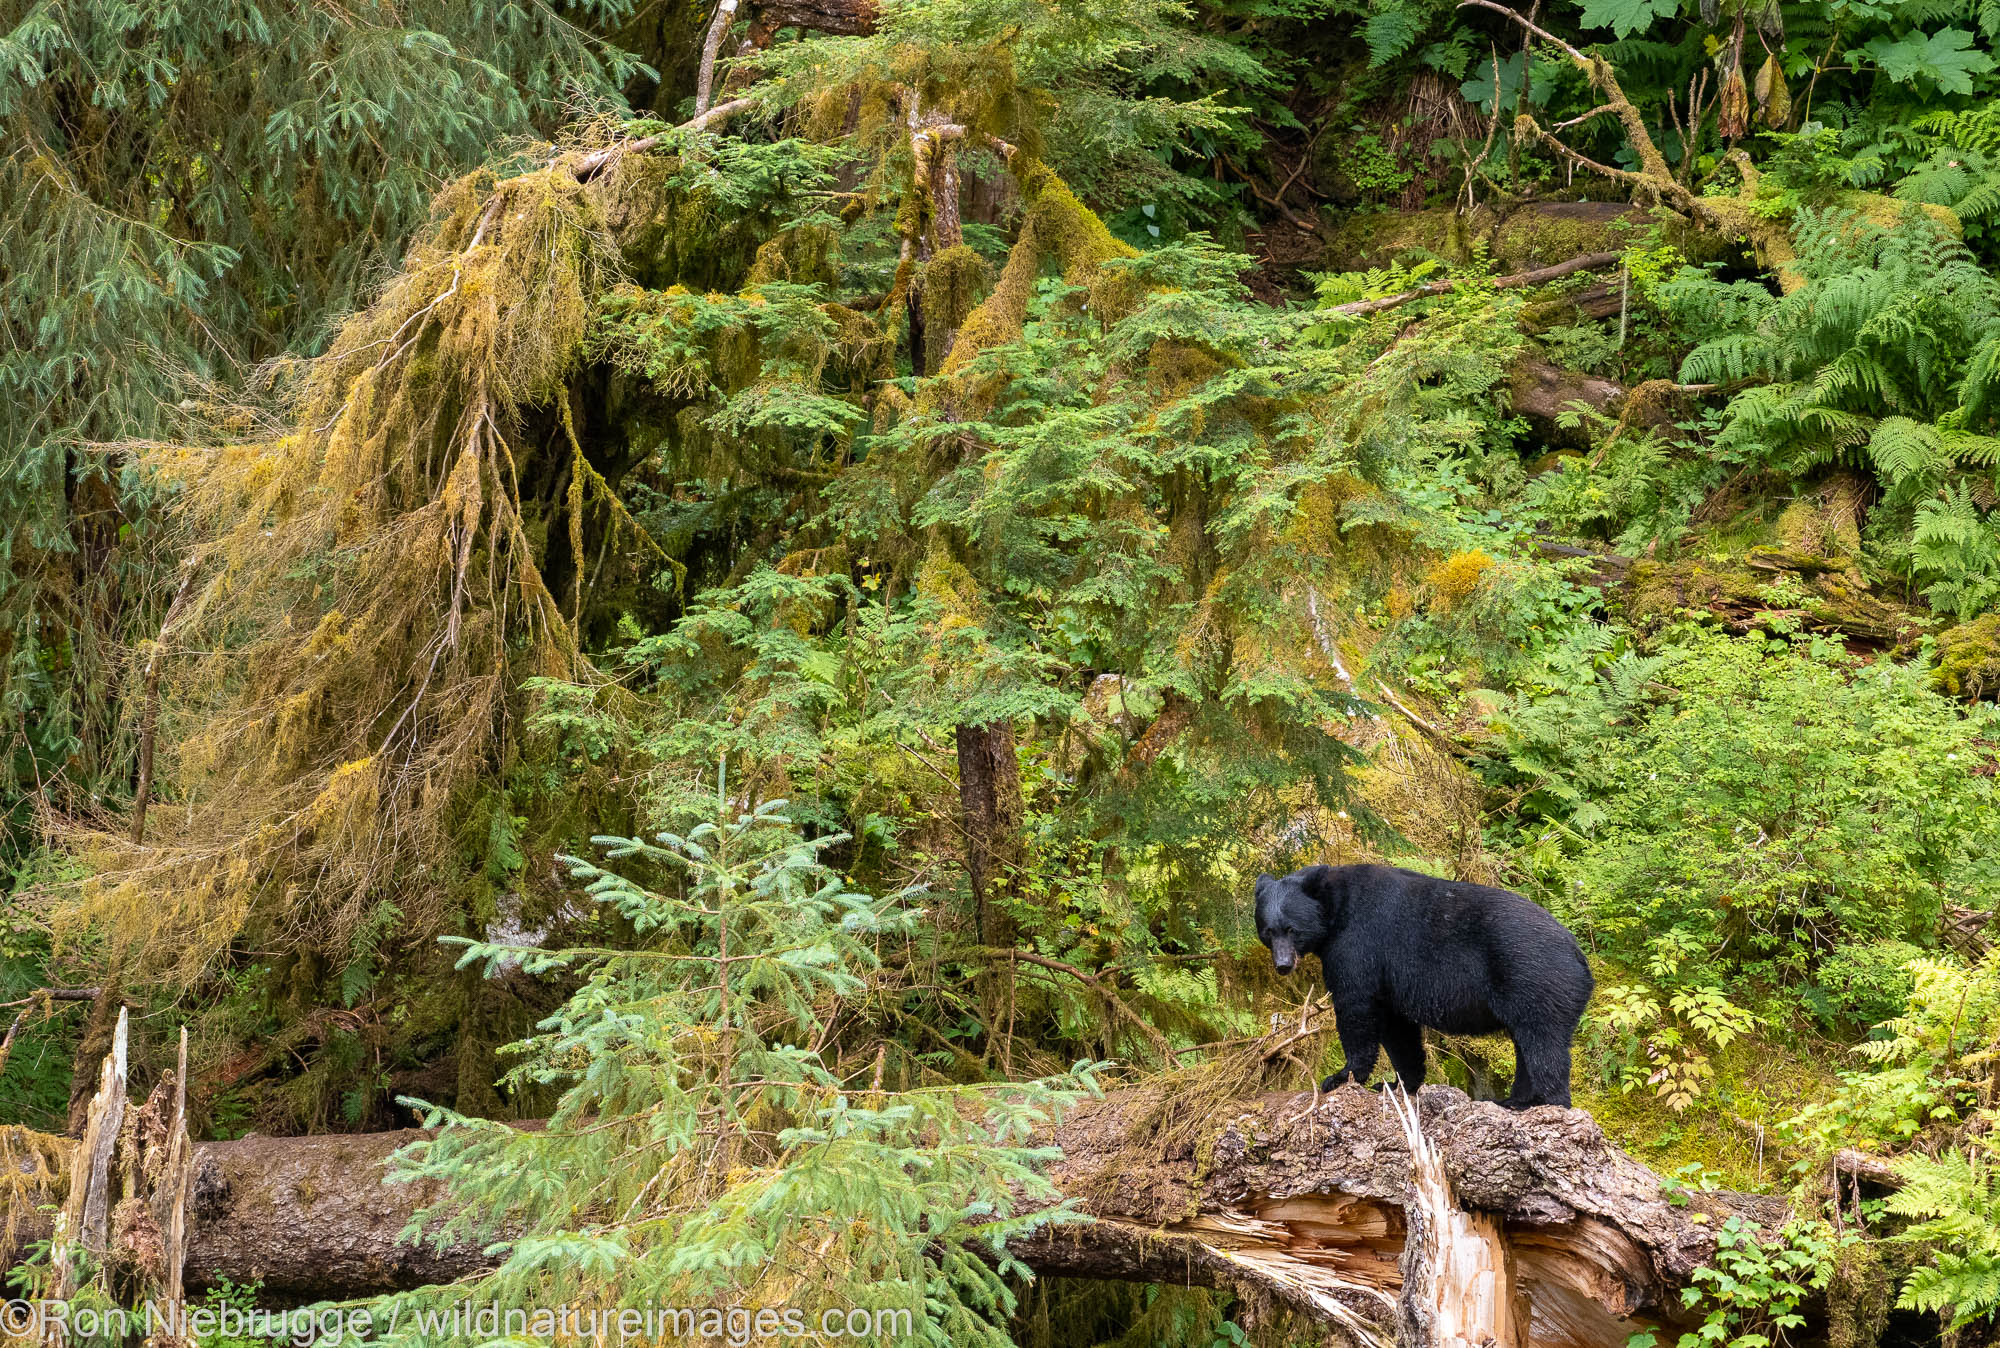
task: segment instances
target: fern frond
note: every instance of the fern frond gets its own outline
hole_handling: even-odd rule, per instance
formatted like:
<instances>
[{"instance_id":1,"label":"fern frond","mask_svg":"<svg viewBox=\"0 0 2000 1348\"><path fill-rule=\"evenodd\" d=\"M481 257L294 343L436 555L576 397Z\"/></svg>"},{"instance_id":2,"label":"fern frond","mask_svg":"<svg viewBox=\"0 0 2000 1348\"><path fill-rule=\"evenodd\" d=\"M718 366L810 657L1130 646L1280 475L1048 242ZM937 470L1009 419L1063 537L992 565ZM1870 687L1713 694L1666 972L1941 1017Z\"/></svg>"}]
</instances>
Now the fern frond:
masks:
<instances>
[{"instance_id":1,"label":"fern frond","mask_svg":"<svg viewBox=\"0 0 2000 1348\"><path fill-rule=\"evenodd\" d=\"M1878 476L1893 492L1908 481L1933 474L1948 458L1935 426L1899 416L1884 418L1877 426L1868 443L1869 455Z\"/></svg>"}]
</instances>

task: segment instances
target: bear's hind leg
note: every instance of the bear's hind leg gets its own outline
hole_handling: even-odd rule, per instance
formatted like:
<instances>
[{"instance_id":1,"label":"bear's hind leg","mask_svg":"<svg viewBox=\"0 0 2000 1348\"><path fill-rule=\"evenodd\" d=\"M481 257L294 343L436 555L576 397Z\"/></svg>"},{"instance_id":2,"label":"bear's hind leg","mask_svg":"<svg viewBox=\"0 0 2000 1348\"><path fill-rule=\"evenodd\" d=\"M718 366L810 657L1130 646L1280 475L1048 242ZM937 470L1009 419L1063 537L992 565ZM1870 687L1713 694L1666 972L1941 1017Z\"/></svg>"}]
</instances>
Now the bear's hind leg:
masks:
<instances>
[{"instance_id":1,"label":"bear's hind leg","mask_svg":"<svg viewBox=\"0 0 2000 1348\"><path fill-rule=\"evenodd\" d=\"M1570 1035L1541 1031L1513 1035L1516 1051L1517 1069L1513 1088L1505 1105L1517 1109L1545 1105L1570 1106Z\"/></svg>"},{"instance_id":2,"label":"bear's hind leg","mask_svg":"<svg viewBox=\"0 0 2000 1348\"><path fill-rule=\"evenodd\" d=\"M1422 1027L1413 1021L1393 1017L1384 1024L1382 1032L1383 1043L1402 1088L1413 1096L1421 1087L1425 1078L1426 1060Z\"/></svg>"}]
</instances>

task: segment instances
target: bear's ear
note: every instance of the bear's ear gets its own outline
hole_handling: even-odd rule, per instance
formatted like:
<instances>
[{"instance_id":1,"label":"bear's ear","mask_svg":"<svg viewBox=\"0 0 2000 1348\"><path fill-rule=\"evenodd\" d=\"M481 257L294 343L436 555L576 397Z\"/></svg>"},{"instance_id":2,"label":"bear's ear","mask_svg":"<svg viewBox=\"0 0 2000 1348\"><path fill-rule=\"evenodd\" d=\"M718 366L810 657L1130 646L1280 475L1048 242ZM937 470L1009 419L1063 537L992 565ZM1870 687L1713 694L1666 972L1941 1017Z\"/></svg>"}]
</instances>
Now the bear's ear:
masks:
<instances>
[{"instance_id":1,"label":"bear's ear","mask_svg":"<svg viewBox=\"0 0 2000 1348\"><path fill-rule=\"evenodd\" d=\"M1276 884L1276 878L1268 873L1260 873L1256 878L1254 889L1254 895L1261 896L1269 885Z\"/></svg>"}]
</instances>

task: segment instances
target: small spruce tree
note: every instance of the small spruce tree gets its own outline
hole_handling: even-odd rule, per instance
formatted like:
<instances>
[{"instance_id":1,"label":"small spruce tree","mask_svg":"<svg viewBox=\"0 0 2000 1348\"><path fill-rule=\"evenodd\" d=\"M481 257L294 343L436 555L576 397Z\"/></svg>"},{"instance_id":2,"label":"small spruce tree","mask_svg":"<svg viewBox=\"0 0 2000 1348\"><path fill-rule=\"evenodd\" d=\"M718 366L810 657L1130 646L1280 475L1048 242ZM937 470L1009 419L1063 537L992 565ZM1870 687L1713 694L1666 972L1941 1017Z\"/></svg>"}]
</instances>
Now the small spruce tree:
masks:
<instances>
[{"instance_id":1,"label":"small spruce tree","mask_svg":"<svg viewBox=\"0 0 2000 1348\"><path fill-rule=\"evenodd\" d=\"M572 870L630 942L548 949L465 941L463 960L496 975L514 963L527 973L582 975L581 986L518 1053L509 1081L563 1086L561 1103L545 1129L526 1131L425 1106L426 1123L444 1131L401 1154L401 1178L445 1181L450 1197L419 1216L433 1239L500 1239L505 1261L475 1286L425 1289L388 1301L378 1319L394 1341L453 1337L433 1318L451 1299L523 1307L739 1307L800 1311L812 1325L826 1309L908 1310L911 1342L945 1345L1005 1344L1014 1301L1007 1241L1074 1215L1040 1170L1055 1153L1032 1139L1064 1106L1097 1087L1090 1063L1057 1078L974 1087L884 1090L876 1055L862 1047L835 1061L836 1018L867 992L883 946L920 940L924 915L909 891L880 898L851 891L820 857L839 837L805 840L777 801L676 836L596 839L619 870L572 858Z\"/></svg>"}]
</instances>

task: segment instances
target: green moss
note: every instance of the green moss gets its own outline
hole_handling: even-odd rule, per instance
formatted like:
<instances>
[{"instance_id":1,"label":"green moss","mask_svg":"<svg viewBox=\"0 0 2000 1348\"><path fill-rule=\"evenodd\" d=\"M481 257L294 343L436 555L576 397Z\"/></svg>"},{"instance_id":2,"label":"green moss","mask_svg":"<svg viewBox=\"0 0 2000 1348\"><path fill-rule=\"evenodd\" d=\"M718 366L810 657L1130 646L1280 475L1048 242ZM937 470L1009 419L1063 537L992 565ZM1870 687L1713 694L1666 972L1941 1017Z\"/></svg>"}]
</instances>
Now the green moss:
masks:
<instances>
[{"instance_id":1,"label":"green moss","mask_svg":"<svg viewBox=\"0 0 2000 1348\"><path fill-rule=\"evenodd\" d=\"M819 225L804 225L781 233L757 246L744 286L753 287L768 281L782 281L803 285L836 282L838 273L832 259L835 236L831 228Z\"/></svg>"},{"instance_id":2,"label":"green moss","mask_svg":"<svg viewBox=\"0 0 2000 1348\"><path fill-rule=\"evenodd\" d=\"M1329 270L1362 270L1382 266L1408 253L1422 252L1461 262L1471 256L1473 235L1465 217L1450 209L1404 212L1351 212L1333 231L1322 260Z\"/></svg>"},{"instance_id":3,"label":"green moss","mask_svg":"<svg viewBox=\"0 0 2000 1348\"><path fill-rule=\"evenodd\" d=\"M1582 202L1559 202L1516 211L1495 223L1485 234L1492 256L1523 267L1548 265L1593 252L1619 251L1640 237L1650 222L1645 212L1616 203Z\"/></svg>"},{"instance_id":4,"label":"green moss","mask_svg":"<svg viewBox=\"0 0 2000 1348\"><path fill-rule=\"evenodd\" d=\"M1762 615L1775 611L1793 615L1806 627L1896 648L1909 644L1924 628L1924 619L1916 612L1875 596L1855 572L1850 558L1791 552L1780 547L1752 546L1743 558L1698 558L1669 562L1638 560L1629 569L1624 599L1627 616L1637 624L1660 624L1688 610L1706 611L1740 631L1769 622ZM1795 587L1793 596L1781 604L1770 593L1778 584Z\"/></svg>"},{"instance_id":5,"label":"green moss","mask_svg":"<svg viewBox=\"0 0 2000 1348\"><path fill-rule=\"evenodd\" d=\"M1024 205L1025 221L991 294L966 315L941 373L956 374L985 350L1011 342L1020 335L1035 282L1045 261L1053 259L1067 283L1088 287L1091 310L1110 323L1134 301L1136 281L1125 271L1106 273L1102 264L1112 259L1136 256L1136 251L1113 236L1099 217L1080 201L1048 166L1021 153L1012 162ZM978 397L975 389L959 388L956 395ZM926 403L936 395L926 392Z\"/></svg>"},{"instance_id":6,"label":"green moss","mask_svg":"<svg viewBox=\"0 0 2000 1348\"><path fill-rule=\"evenodd\" d=\"M1848 558L1859 555L1861 543L1859 524L1867 487L1855 474L1841 473L1796 498L1779 516L1776 526L1777 538L1784 548L1801 553L1828 553Z\"/></svg>"},{"instance_id":7,"label":"green moss","mask_svg":"<svg viewBox=\"0 0 2000 1348\"><path fill-rule=\"evenodd\" d=\"M1636 622L1666 621L1687 608L1710 608L1721 603L1760 604L1759 588L1746 570L1701 559L1672 562L1637 561L1630 567L1625 600L1627 615Z\"/></svg>"},{"instance_id":8,"label":"green moss","mask_svg":"<svg viewBox=\"0 0 2000 1348\"><path fill-rule=\"evenodd\" d=\"M1826 1290L1827 1318L1827 1341L1830 1348L1875 1348L1886 1326L1896 1278L1894 1270L1887 1266L1880 1243L1864 1241L1845 1247L1840 1252Z\"/></svg>"},{"instance_id":9,"label":"green moss","mask_svg":"<svg viewBox=\"0 0 2000 1348\"><path fill-rule=\"evenodd\" d=\"M936 368L948 354L949 344L991 281L991 272L986 262L971 248L962 244L939 252L922 270L920 284L926 343L926 368Z\"/></svg>"},{"instance_id":10,"label":"green moss","mask_svg":"<svg viewBox=\"0 0 2000 1348\"><path fill-rule=\"evenodd\" d=\"M1678 1114L1644 1085L1626 1093L1617 1082L1607 1085L1580 1040L1573 1065L1573 1103L1593 1116L1611 1141L1665 1176L1687 1165L1700 1165L1725 1187L1747 1191L1767 1190L1785 1180L1788 1161L1780 1155L1776 1126L1796 1113L1802 1101L1825 1097L1834 1087L1834 1070L1773 1040L1741 1039L1713 1059L1717 1074L1694 1104Z\"/></svg>"},{"instance_id":11,"label":"green moss","mask_svg":"<svg viewBox=\"0 0 2000 1348\"><path fill-rule=\"evenodd\" d=\"M1950 628L1937 638L1933 683L1941 691L1971 699L2000 696L2000 614L1988 614L1978 619Z\"/></svg>"},{"instance_id":12,"label":"green moss","mask_svg":"<svg viewBox=\"0 0 2000 1348\"><path fill-rule=\"evenodd\" d=\"M1409 212L1360 211L1349 214L1331 233L1323 263L1332 270L1365 270L1416 253L1435 255L1457 263L1468 262L1481 247L1503 270L1548 265L1593 252L1617 252L1650 238L1657 224L1651 212L1620 202L1537 202L1506 212L1483 206L1466 215L1449 208ZM1734 240L1675 221L1658 224L1663 237L1695 262L1732 260L1743 251Z\"/></svg>"}]
</instances>

